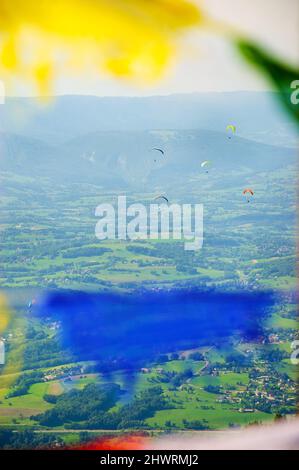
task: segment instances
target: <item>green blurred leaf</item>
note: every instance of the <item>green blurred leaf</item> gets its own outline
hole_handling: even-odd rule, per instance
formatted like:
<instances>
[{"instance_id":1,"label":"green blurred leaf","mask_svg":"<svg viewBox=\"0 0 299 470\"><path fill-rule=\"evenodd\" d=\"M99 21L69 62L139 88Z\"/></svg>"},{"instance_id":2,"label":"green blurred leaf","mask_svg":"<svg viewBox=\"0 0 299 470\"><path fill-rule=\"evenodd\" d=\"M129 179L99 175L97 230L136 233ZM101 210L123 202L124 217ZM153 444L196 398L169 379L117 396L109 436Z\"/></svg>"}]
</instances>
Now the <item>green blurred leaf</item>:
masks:
<instances>
[{"instance_id":1,"label":"green blurred leaf","mask_svg":"<svg viewBox=\"0 0 299 470\"><path fill-rule=\"evenodd\" d=\"M296 69L289 65L282 62L255 44L245 40L238 40L237 45L238 49L246 60L257 68L272 82L279 94L281 100L290 115L292 115L299 125L299 69Z\"/></svg>"}]
</instances>

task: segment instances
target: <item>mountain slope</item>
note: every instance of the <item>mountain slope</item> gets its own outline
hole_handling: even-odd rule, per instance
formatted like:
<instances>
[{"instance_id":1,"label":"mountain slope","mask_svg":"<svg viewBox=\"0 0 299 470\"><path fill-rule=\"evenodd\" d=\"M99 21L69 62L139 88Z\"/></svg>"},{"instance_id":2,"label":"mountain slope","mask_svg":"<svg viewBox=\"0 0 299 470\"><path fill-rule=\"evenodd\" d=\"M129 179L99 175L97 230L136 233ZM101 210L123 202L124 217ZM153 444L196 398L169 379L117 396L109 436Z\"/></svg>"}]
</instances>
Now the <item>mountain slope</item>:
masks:
<instances>
[{"instance_id":1,"label":"mountain slope","mask_svg":"<svg viewBox=\"0 0 299 470\"><path fill-rule=\"evenodd\" d=\"M2 151L1 170L34 176L48 176L58 180L71 182L82 181L99 183L106 186L118 184L140 185L150 181L167 182L171 178L182 178L203 172L200 165L203 160L210 160L214 163L210 173L228 171L233 175L233 171L271 171L295 163L296 159L295 150L258 143L235 136L229 139L226 134L204 130L165 130L163 131L149 131L131 132L111 131L88 134L71 140L62 145L51 146L38 140L12 135L2 134L1 143ZM155 151L154 147L162 148L166 154Z\"/></svg>"}]
</instances>

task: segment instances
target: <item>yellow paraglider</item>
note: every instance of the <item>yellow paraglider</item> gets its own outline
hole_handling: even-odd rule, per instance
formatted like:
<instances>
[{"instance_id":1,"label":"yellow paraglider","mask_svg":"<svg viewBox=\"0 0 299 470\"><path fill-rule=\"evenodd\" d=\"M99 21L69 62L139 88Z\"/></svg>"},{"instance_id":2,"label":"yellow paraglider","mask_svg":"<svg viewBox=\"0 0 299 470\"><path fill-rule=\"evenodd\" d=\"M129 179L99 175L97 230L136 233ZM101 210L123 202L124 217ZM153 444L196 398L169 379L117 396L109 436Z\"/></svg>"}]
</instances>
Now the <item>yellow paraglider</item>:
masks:
<instances>
[{"instance_id":1,"label":"yellow paraglider","mask_svg":"<svg viewBox=\"0 0 299 470\"><path fill-rule=\"evenodd\" d=\"M236 126L232 124L230 124L226 126L226 131L229 132L234 135L236 132ZM231 135L229 135L229 139L231 139Z\"/></svg>"}]
</instances>

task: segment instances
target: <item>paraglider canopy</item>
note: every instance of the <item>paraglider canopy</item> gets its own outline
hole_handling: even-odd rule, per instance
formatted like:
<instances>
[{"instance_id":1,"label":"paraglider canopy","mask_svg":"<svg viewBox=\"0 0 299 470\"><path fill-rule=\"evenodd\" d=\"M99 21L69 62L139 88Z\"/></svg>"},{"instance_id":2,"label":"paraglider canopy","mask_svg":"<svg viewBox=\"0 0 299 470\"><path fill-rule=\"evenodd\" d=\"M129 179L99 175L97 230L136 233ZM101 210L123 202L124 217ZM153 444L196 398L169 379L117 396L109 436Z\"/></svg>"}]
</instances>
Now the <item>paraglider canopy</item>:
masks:
<instances>
[{"instance_id":1,"label":"paraglider canopy","mask_svg":"<svg viewBox=\"0 0 299 470\"><path fill-rule=\"evenodd\" d=\"M157 147L153 148L152 147L152 151L155 151L160 153L162 153L160 154L164 156L165 154L164 150L160 148L155 148ZM154 159L155 162L158 160Z\"/></svg>"},{"instance_id":2,"label":"paraglider canopy","mask_svg":"<svg viewBox=\"0 0 299 470\"><path fill-rule=\"evenodd\" d=\"M230 124L226 126L226 131L232 133L230 134L235 134L236 130L236 126L232 124ZM231 135L229 135L228 138L231 139Z\"/></svg>"},{"instance_id":3,"label":"paraglider canopy","mask_svg":"<svg viewBox=\"0 0 299 470\"><path fill-rule=\"evenodd\" d=\"M227 131L231 131L233 133L237 132L236 131L236 126L232 124L228 124L230 125L227 125L226 129Z\"/></svg>"},{"instance_id":4,"label":"paraglider canopy","mask_svg":"<svg viewBox=\"0 0 299 470\"><path fill-rule=\"evenodd\" d=\"M169 201L166 196L162 195L159 195L155 197L154 200L162 199L166 201L168 204L169 202Z\"/></svg>"},{"instance_id":5,"label":"paraglider canopy","mask_svg":"<svg viewBox=\"0 0 299 470\"><path fill-rule=\"evenodd\" d=\"M247 188L243 190L243 195L247 195L245 194L250 193L253 197L254 193L253 190L251 188Z\"/></svg>"},{"instance_id":6,"label":"paraglider canopy","mask_svg":"<svg viewBox=\"0 0 299 470\"><path fill-rule=\"evenodd\" d=\"M252 189L250 188L245 188L242 193L244 197L245 195L247 198L247 202L249 202L251 197L255 194L254 193Z\"/></svg>"},{"instance_id":7,"label":"paraglider canopy","mask_svg":"<svg viewBox=\"0 0 299 470\"><path fill-rule=\"evenodd\" d=\"M153 148L153 150L155 150L159 152L163 155L166 153L160 148Z\"/></svg>"},{"instance_id":8,"label":"paraglider canopy","mask_svg":"<svg viewBox=\"0 0 299 470\"><path fill-rule=\"evenodd\" d=\"M208 160L205 160L207 161L203 161L201 164L201 167L206 170L207 174L208 173L208 169L212 166L212 161Z\"/></svg>"}]
</instances>

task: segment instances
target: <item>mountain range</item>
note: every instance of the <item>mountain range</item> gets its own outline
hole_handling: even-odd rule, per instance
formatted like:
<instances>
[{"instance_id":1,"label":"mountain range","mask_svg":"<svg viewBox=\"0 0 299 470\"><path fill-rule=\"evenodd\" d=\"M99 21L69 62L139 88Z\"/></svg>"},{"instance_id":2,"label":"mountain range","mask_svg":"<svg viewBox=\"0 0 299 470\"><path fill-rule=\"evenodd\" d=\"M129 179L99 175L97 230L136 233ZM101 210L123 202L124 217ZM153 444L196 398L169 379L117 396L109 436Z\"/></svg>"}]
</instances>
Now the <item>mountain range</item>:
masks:
<instances>
[{"instance_id":1,"label":"mountain range","mask_svg":"<svg viewBox=\"0 0 299 470\"><path fill-rule=\"evenodd\" d=\"M295 135L292 122L277 108L274 94L246 92L239 92L136 98L105 98L78 96L66 96L53 99L46 105L30 98L9 98L4 105L0 105L1 131L0 136L1 170L27 175L52 177L57 180L74 182L79 181L95 182L106 186L118 184L131 185L145 184L153 180L163 183L171 178L184 178L202 171L200 164L205 160L211 160L216 172L228 170L269 171L295 163L296 151L293 142ZM237 127L237 133L230 137L226 131L226 123L234 123ZM162 148L164 154L153 148Z\"/></svg>"}]
</instances>

